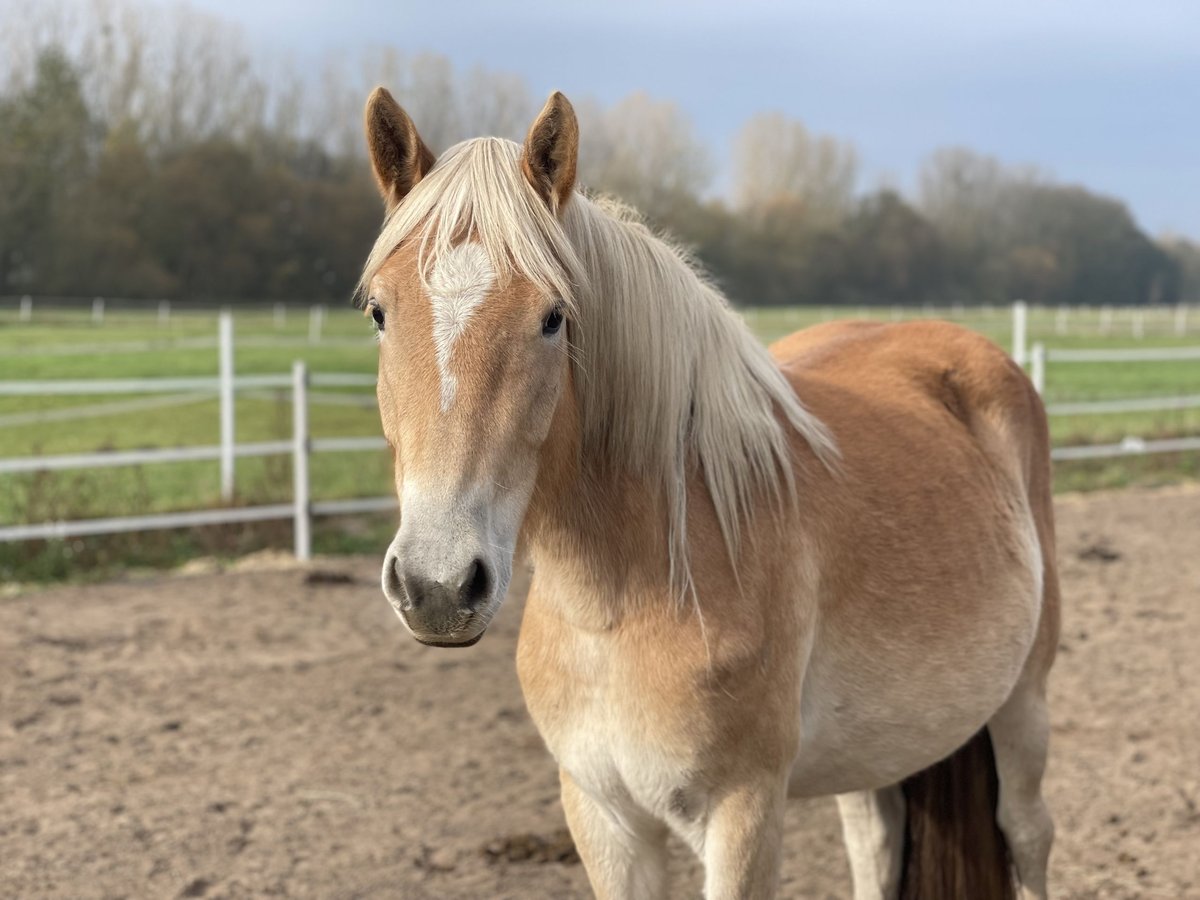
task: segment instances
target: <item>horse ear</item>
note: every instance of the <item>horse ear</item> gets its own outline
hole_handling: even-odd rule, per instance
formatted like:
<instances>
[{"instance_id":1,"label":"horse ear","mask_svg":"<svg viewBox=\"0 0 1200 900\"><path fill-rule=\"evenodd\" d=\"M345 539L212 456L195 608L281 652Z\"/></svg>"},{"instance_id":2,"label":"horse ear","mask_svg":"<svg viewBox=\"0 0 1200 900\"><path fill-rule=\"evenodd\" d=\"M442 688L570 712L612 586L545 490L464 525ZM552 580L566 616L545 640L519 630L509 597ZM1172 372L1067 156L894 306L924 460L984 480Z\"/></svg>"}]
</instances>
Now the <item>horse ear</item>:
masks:
<instances>
[{"instance_id":1,"label":"horse ear","mask_svg":"<svg viewBox=\"0 0 1200 900\"><path fill-rule=\"evenodd\" d=\"M365 131L373 172L388 212L394 210L409 192L433 166L436 158L421 139L412 120L385 88L377 86L368 99L365 111Z\"/></svg>"},{"instance_id":2,"label":"horse ear","mask_svg":"<svg viewBox=\"0 0 1200 900\"><path fill-rule=\"evenodd\" d=\"M520 163L525 177L555 213L559 212L570 198L575 184L577 165L579 138L578 124L572 105L561 92L553 92L527 134Z\"/></svg>"}]
</instances>

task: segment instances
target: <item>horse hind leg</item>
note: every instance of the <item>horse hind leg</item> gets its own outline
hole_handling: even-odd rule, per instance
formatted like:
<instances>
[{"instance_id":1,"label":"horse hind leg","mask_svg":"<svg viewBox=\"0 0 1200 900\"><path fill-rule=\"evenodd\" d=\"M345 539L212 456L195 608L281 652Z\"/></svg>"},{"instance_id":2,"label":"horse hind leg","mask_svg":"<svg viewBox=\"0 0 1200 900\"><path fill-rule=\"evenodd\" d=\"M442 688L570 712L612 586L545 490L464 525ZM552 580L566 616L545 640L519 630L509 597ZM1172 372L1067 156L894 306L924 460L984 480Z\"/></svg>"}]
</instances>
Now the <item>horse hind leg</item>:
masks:
<instances>
[{"instance_id":1,"label":"horse hind leg","mask_svg":"<svg viewBox=\"0 0 1200 900\"><path fill-rule=\"evenodd\" d=\"M854 889L854 900L894 900L898 895L904 855L906 824L906 811L903 790L898 784L883 789L862 791L836 795Z\"/></svg>"},{"instance_id":2,"label":"horse hind leg","mask_svg":"<svg viewBox=\"0 0 1200 900\"><path fill-rule=\"evenodd\" d=\"M1041 786L1048 753L1049 725L1044 689L1023 681L987 725L991 736L999 786L997 822L1005 838L1021 884L1021 900L1044 900L1047 896L1047 866L1054 833L1053 822L1043 798Z\"/></svg>"}]
</instances>

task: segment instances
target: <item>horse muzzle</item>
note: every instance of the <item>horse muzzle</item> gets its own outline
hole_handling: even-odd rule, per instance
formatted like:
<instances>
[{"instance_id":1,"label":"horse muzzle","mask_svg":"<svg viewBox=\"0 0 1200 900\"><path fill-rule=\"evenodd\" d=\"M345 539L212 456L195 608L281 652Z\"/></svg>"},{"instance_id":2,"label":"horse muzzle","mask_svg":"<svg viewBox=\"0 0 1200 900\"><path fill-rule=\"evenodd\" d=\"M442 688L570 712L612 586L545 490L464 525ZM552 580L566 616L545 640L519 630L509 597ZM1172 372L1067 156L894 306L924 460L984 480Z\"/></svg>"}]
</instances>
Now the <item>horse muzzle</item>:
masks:
<instances>
[{"instance_id":1,"label":"horse muzzle","mask_svg":"<svg viewBox=\"0 0 1200 900\"><path fill-rule=\"evenodd\" d=\"M480 556L474 556L466 566L438 565L436 572L426 571L414 560L397 551L394 544L386 556L382 576L382 585L385 596L401 620L417 640L425 645L441 647L468 647L479 641L489 622L500 586L494 567Z\"/></svg>"}]
</instances>

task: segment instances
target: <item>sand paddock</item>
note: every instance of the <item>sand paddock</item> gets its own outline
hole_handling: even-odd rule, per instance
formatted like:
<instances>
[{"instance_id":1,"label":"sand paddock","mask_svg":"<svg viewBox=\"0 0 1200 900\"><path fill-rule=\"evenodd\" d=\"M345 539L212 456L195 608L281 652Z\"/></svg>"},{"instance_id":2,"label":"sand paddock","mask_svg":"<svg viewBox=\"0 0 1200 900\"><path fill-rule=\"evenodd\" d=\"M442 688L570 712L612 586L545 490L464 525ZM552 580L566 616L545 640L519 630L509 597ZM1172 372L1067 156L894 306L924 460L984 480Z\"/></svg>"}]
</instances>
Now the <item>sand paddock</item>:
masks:
<instances>
[{"instance_id":1,"label":"sand paddock","mask_svg":"<svg viewBox=\"0 0 1200 900\"><path fill-rule=\"evenodd\" d=\"M591 896L564 834L555 770L524 710L512 662L521 602L513 596L482 643L468 651L426 650L406 636L378 591L376 559L338 558L304 568L282 563L239 566L227 572L9 594L0 603L0 894L15 897L175 897L570 898ZM1051 872L1056 896L1076 898L1176 898L1200 895L1200 490L1193 488L1060 497L1057 507L1065 607L1063 641L1053 683L1054 739L1047 791L1059 828ZM828 799L790 805L783 897L848 897L849 883L834 806ZM698 895L698 865L676 846L677 896Z\"/></svg>"}]
</instances>

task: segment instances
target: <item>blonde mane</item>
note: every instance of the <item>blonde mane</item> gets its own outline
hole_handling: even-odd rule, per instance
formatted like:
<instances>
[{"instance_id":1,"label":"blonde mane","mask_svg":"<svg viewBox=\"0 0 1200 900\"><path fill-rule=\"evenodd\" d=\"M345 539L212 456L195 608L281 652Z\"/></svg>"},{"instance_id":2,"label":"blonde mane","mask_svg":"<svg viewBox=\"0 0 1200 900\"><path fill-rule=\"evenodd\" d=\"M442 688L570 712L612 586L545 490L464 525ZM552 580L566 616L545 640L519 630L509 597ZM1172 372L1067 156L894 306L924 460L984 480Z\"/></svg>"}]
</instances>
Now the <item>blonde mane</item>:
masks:
<instances>
[{"instance_id":1,"label":"blonde mane","mask_svg":"<svg viewBox=\"0 0 1200 900\"><path fill-rule=\"evenodd\" d=\"M823 423L805 409L769 354L682 251L653 234L624 207L576 193L558 219L519 171L520 144L484 137L451 147L387 219L369 257L359 284L360 296L402 240L418 239L423 273L440 253L468 235L481 242L501 280L519 272L567 307L586 459L601 466L623 468L662 488L666 497L672 582L685 589L691 586L687 536L687 476L698 467L707 485L731 560L739 558L739 534L756 498L791 499L795 493L791 453L784 420L806 440L820 459L832 463L838 452Z\"/></svg>"}]
</instances>

